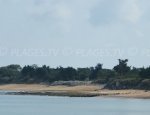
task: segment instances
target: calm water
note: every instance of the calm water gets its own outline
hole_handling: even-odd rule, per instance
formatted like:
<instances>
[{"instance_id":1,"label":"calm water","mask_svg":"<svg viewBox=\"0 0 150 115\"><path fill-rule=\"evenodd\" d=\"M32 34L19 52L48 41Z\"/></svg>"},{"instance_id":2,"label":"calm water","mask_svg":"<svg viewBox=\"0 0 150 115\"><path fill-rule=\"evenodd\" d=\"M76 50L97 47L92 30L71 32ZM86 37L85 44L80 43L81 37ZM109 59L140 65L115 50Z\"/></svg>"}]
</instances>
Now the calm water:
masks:
<instances>
[{"instance_id":1,"label":"calm water","mask_svg":"<svg viewBox=\"0 0 150 115\"><path fill-rule=\"evenodd\" d=\"M76 98L62 97L58 97L38 96L12 96L0 95L0 115L150 115L150 100L134 99L125 99L105 98L99 97L93 98Z\"/></svg>"}]
</instances>

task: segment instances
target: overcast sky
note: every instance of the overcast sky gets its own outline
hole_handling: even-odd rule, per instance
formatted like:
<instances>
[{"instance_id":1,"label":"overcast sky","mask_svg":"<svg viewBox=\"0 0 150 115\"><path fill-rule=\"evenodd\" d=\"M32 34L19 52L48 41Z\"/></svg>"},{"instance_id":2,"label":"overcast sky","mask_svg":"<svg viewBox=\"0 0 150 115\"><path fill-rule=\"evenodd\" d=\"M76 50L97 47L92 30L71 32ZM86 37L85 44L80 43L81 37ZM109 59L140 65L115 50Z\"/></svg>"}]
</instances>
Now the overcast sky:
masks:
<instances>
[{"instance_id":1,"label":"overcast sky","mask_svg":"<svg viewBox=\"0 0 150 115\"><path fill-rule=\"evenodd\" d=\"M66 67L67 66L81 67L94 66L98 63L103 63L104 67L111 68L117 64L117 59L129 59L129 65L140 67L150 65L150 5L150 0L0 0L0 65L19 64L23 65L32 64L36 64L41 65L45 64L54 67L61 65Z\"/></svg>"}]
</instances>

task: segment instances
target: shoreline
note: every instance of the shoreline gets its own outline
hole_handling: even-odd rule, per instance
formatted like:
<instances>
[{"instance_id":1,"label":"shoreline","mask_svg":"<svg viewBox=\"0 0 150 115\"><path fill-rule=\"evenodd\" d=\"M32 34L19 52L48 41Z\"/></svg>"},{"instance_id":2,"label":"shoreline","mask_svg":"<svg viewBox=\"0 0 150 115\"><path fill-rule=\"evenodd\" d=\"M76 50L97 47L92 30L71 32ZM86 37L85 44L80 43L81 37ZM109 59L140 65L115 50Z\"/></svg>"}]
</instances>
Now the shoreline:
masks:
<instances>
[{"instance_id":1,"label":"shoreline","mask_svg":"<svg viewBox=\"0 0 150 115\"><path fill-rule=\"evenodd\" d=\"M123 98L129 98L146 99L150 99L150 91L140 90L131 90L133 89L125 90L111 90L103 89L103 87L98 85L87 85L69 86L51 86L47 85L31 84L9 84L5 85L0 85L0 89L1 93L4 92L5 92L5 95L35 95L44 96L42 95L51 96L59 96L76 97L106 97Z\"/></svg>"}]
</instances>

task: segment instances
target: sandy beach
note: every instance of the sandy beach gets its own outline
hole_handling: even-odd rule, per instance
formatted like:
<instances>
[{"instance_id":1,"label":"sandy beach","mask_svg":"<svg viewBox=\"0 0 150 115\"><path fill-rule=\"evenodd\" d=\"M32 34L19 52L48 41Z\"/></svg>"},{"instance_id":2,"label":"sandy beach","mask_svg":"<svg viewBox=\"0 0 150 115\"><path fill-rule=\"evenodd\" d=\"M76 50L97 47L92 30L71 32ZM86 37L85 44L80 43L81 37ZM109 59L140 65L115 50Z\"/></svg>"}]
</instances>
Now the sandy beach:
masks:
<instances>
[{"instance_id":1,"label":"sandy beach","mask_svg":"<svg viewBox=\"0 0 150 115\"><path fill-rule=\"evenodd\" d=\"M0 85L0 91L4 91L17 92L16 94L25 95L29 94L30 95L41 95L58 96L65 96L82 97L91 97L98 96L115 97L132 98L139 98L150 99L150 91L140 90L111 90L103 89L101 86L97 85L90 85L72 86L51 86L47 85L31 84L10 84L6 85ZM13 94L15 94L14 92Z\"/></svg>"}]
</instances>

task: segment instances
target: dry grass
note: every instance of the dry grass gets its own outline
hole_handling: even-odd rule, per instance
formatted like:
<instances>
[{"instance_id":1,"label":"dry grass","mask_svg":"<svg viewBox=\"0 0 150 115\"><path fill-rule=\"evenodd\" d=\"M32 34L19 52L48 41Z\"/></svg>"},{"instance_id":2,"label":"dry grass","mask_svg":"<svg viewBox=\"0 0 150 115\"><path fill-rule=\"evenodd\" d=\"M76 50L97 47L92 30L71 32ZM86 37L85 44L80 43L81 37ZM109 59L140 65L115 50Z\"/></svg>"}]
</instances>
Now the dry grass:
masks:
<instances>
[{"instance_id":1,"label":"dry grass","mask_svg":"<svg viewBox=\"0 0 150 115\"><path fill-rule=\"evenodd\" d=\"M49 93L50 95L54 94L62 96L64 95L67 96L84 96L82 97L91 96L111 96L120 97L137 98L150 98L150 91L138 90L106 90L102 89L102 87L96 85L92 85L72 86L71 87L65 86L51 86L35 84L30 84L32 85L26 84L11 84L7 85L0 85L0 90L13 91L21 91L30 92L31 94L38 93L38 94L43 93Z\"/></svg>"},{"instance_id":2,"label":"dry grass","mask_svg":"<svg viewBox=\"0 0 150 115\"><path fill-rule=\"evenodd\" d=\"M31 84L32 85L28 84L11 84L7 85L0 85L0 90L4 90L15 91L95 91L100 89L100 87L95 85L85 86L87 85L82 86L84 85L80 86L74 86L70 87L66 86L49 86L45 85Z\"/></svg>"}]
</instances>

